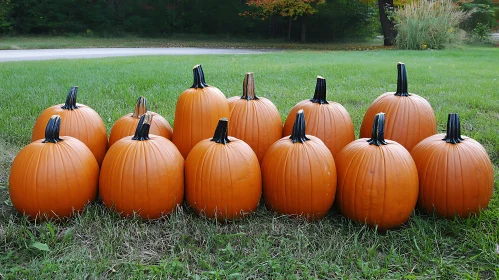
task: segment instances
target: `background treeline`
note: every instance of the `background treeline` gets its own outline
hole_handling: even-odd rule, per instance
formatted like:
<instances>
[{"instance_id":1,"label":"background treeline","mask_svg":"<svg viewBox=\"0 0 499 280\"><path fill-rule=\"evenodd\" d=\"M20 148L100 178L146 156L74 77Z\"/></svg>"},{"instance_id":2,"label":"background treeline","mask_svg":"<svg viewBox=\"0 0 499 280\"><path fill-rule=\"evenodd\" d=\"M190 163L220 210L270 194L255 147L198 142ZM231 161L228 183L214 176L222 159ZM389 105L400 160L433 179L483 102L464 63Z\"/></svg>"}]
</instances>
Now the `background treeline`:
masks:
<instances>
[{"instance_id":1,"label":"background treeline","mask_svg":"<svg viewBox=\"0 0 499 280\"><path fill-rule=\"evenodd\" d=\"M242 14L255 8L247 5L245 0L0 0L0 34L18 35L25 34L45 34L54 35L77 34L90 34L100 36L119 36L123 35L160 36L179 34L201 34L231 37L287 38L289 18L274 16L264 20ZM351 37L359 38L371 36L379 32L379 22L376 3L359 0L329 0L319 8L317 13L306 17L292 19L291 40L300 40L301 21L306 20L308 41L331 41Z\"/></svg>"}]
</instances>

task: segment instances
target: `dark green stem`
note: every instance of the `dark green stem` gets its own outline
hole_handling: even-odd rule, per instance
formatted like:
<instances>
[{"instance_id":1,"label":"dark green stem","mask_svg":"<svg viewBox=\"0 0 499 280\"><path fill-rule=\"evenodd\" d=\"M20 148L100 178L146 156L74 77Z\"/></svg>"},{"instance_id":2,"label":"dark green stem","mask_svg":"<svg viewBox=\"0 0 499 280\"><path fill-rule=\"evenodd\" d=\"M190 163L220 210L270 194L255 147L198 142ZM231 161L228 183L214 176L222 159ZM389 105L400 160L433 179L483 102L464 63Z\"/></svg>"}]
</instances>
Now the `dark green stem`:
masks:
<instances>
[{"instance_id":1,"label":"dark green stem","mask_svg":"<svg viewBox=\"0 0 499 280\"><path fill-rule=\"evenodd\" d=\"M303 143L306 141L310 140L310 139L306 137L306 125L303 111L302 109L297 112L297 113L295 121L293 127L292 133L290 137L290 139L294 142L292 143L300 142L298 143Z\"/></svg>"},{"instance_id":2,"label":"dark green stem","mask_svg":"<svg viewBox=\"0 0 499 280\"><path fill-rule=\"evenodd\" d=\"M70 88L68 93L67 96L65 104L60 108L68 110L73 110L78 108L76 104L76 103L78 88L77 86L74 86Z\"/></svg>"},{"instance_id":3,"label":"dark green stem","mask_svg":"<svg viewBox=\"0 0 499 280\"><path fill-rule=\"evenodd\" d=\"M139 118L147 112L147 99L141 96L137 99L134 113L132 114L132 118L133 117Z\"/></svg>"},{"instance_id":4,"label":"dark green stem","mask_svg":"<svg viewBox=\"0 0 499 280\"><path fill-rule=\"evenodd\" d=\"M56 143L64 140L59 137L61 119L59 115L53 115L49 120L46 127L45 134L45 139L42 143Z\"/></svg>"},{"instance_id":5,"label":"dark green stem","mask_svg":"<svg viewBox=\"0 0 499 280\"><path fill-rule=\"evenodd\" d=\"M384 137L385 123L385 114L383 113L379 113L375 115L374 122L372 130L372 138L366 141L370 144L368 145L374 145L378 146L382 145L386 145L389 144L385 141Z\"/></svg>"},{"instance_id":6,"label":"dark green stem","mask_svg":"<svg viewBox=\"0 0 499 280\"><path fill-rule=\"evenodd\" d=\"M404 63L399 62L397 66L398 71L397 88L397 92L394 94L397 96L410 96L409 91L408 93L407 79L407 75L405 65Z\"/></svg>"},{"instance_id":7,"label":"dark green stem","mask_svg":"<svg viewBox=\"0 0 499 280\"><path fill-rule=\"evenodd\" d=\"M461 130L459 117L457 113L452 113L448 115L447 130L446 136L442 140L447 142L448 143L455 144L459 143L465 139L461 137Z\"/></svg>"},{"instance_id":8,"label":"dark green stem","mask_svg":"<svg viewBox=\"0 0 499 280\"><path fill-rule=\"evenodd\" d=\"M190 87L195 89L207 87L209 86L205 81L204 73L202 69L201 65L196 65L195 67L194 65L193 71L194 81L192 86Z\"/></svg>"},{"instance_id":9,"label":"dark green stem","mask_svg":"<svg viewBox=\"0 0 499 280\"><path fill-rule=\"evenodd\" d=\"M132 140L142 141L147 140L149 140L149 134L150 126L152 122L152 116L150 113L146 112L146 113L142 115L137 126L134 136L133 135Z\"/></svg>"},{"instance_id":10,"label":"dark green stem","mask_svg":"<svg viewBox=\"0 0 499 280\"><path fill-rule=\"evenodd\" d=\"M226 118L221 118L218 123L213 137L211 140L217 143L224 144L224 145L230 142L231 142L228 137L228 119Z\"/></svg>"},{"instance_id":11,"label":"dark green stem","mask_svg":"<svg viewBox=\"0 0 499 280\"><path fill-rule=\"evenodd\" d=\"M317 76L317 81L314 95L312 99L310 101L314 102L312 103L324 104L328 104L326 97L326 79L320 76Z\"/></svg>"},{"instance_id":12,"label":"dark green stem","mask_svg":"<svg viewBox=\"0 0 499 280\"><path fill-rule=\"evenodd\" d=\"M253 73L246 73L243 83L243 94L241 98L241 99L250 100L258 100L258 98L255 93L255 86Z\"/></svg>"}]
</instances>

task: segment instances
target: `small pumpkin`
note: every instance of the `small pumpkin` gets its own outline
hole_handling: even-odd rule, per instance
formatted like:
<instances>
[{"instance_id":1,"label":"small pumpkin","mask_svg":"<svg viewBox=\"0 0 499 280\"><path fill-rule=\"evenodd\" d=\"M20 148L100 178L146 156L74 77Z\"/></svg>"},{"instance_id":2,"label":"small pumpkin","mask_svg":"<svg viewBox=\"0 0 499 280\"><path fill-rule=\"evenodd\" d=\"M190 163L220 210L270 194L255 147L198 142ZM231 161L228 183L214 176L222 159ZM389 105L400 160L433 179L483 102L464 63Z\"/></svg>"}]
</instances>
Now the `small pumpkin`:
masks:
<instances>
[{"instance_id":1,"label":"small pumpkin","mask_svg":"<svg viewBox=\"0 0 499 280\"><path fill-rule=\"evenodd\" d=\"M437 133L437 126L435 114L429 102L421 96L408 92L406 66L402 63L398 63L397 67L398 71L397 92L387 92L375 99L366 112L364 116L360 131L360 138L366 138L370 137L374 116L380 112L385 112L387 121L386 124L385 137L397 142L405 147L409 151L418 143L425 138Z\"/></svg>"},{"instance_id":2,"label":"small pumpkin","mask_svg":"<svg viewBox=\"0 0 499 280\"><path fill-rule=\"evenodd\" d=\"M326 94L326 82L325 78L318 76L314 95L312 99L308 100L304 100L295 105L289 113L283 128L283 137L291 134L293 128L295 116L299 109L303 109L306 121L307 133L315 136L322 140L332 153L333 157L337 155L341 149L349 143L355 140L354 126L349 114L345 108L337 102L327 101Z\"/></svg>"},{"instance_id":3,"label":"small pumpkin","mask_svg":"<svg viewBox=\"0 0 499 280\"><path fill-rule=\"evenodd\" d=\"M221 118L218 124L213 137L204 140L195 145L186 159L185 176L185 183L186 199L188 203L196 212L209 218L215 218L219 220L239 218L255 210L261 197L262 187L260 166L257 158L250 146L243 141L233 137L228 137L228 122L227 118Z\"/></svg>"},{"instance_id":4,"label":"small pumpkin","mask_svg":"<svg viewBox=\"0 0 499 280\"><path fill-rule=\"evenodd\" d=\"M106 155L102 164L99 185L99 193L106 206L116 209L122 216L128 216L135 213L145 219L156 219L171 212L183 201L184 189L184 159L173 143L169 140L161 136L149 134L153 115L147 111L141 118L137 126L135 135L122 138L111 147Z\"/></svg>"},{"instance_id":5,"label":"small pumpkin","mask_svg":"<svg viewBox=\"0 0 499 280\"><path fill-rule=\"evenodd\" d=\"M248 144L253 150L261 163L264 155L270 145L281 138L282 130L282 122L280 114L277 108L269 99L261 97L257 97L255 93L254 73L246 73L243 83L243 92L242 96L236 96L228 99L229 107L229 121L231 125L229 127L229 135L242 140Z\"/></svg>"},{"instance_id":6,"label":"small pumpkin","mask_svg":"<svg viewBox=\"0 0 499 280\"><path fill-rule=\"evenodd\" d=\"M133 135L135 131L141 116L148 112L153 116L152 121L150 128L150 133L155 135L162 136L170 140L172 139L173 130L168 122L165 118L158 114L154 112L147 110L147 102L146 98L141 96L137 99L135 109L133 113L126 114L117 120L114 124L111 130L109 140L109 146L113 145L117 141L126 136Z\"/></svg>"},{"instance_id":7,"label":"small pumpkin","mask_svg":"<svg viewBox=\"0 0 499 280\"><path fill-rule=\"evenodd\" d=\"M320 219L326 214L334 202L337 180L335 162L331 153L325 144L317 137L305 134L306 121L303 110L298 110L291 136L282 138L276 142L267 150L262 164L263 186L264 201L267 207L276 212L289 215L303 216L309 220Z\"/></svg>"},{"instance_id":8,"label":"small pumpkin","mask_svg":"<svg viewBox=\"0 0 499 280\"><path fill-rule=\"evenodd\" d=\"M55 115L50 117L46 125L45 138L37 140L27 145L19 152L12 163L9 179L9 188L10 198L16 210L26 215L31 219L57 218L70 217L73 213L82 211L87 203L96 199L99 173L99 166L93 154L84 143L77 139L69 136L59 136L61 121L61 116Z\"/></svg>"},{"instance_id":9,"label":"small pumpkin","mask_svg":"<svg viewBox=\"0 0 499 280\"><path fill-rule=\"evenodd\" d=\"M465 218L474 213L478 214L480 210L486 208L492 196L494 184L494 174L491 161L486 151L481 144L471 138L461 135L460 123L458 114L448 114L447 134L437 134L429 137L420 142L412 149L411 154L417 166L419 177L419 190L418 207L428 212L435 211L438 216L452 219L455 215Z\"/></svg>"},{"instance_id":10,"label":"small pumpkin","mask_svg":"<svg viewBox=\"0 0 499 280\"><path fill-rule=\"evenodd\" d=\"M108 147L108 142L107 131L104 123L98 113L88 106L76 102L77 98L78 87L75 86L70 88L65 103L49 107L43 111L37 119L33 128L31 142L44 138L45 125L52 115L60 115L63 120L60 129L60 134L64 136L71 136L80 140L91 150L100 166Z\"/></svg>"},{"instance_id":11,"label":"small pumpkin","mask_svg":"<svg viewBox=\"0 0 499 280\"><path fill-rule=\"evenodd\" d=\"M200 141L210 137L215 129L219 119L229 116L229 108L227 100L224 94L217 88L206 83L203 71L201 65L196 65L193 69L194 80L193 85L179 96L176 106L174 124L174 130L172 140L177 147L185 159L192 148Z\"/></svg>"},{"instance_id":12,"label":"small pumpkin","mask_svg":"<svg viewBox=\"0 0 499 280\"><path fill-rule=\"evenodd\" d=\"M391 140L385 140L385 113L377 113L374 119L371 138L361 138L347 145L338 155L335 159L337 164L338 180L337 197L336 201L342 214L356 222L365 223L371 227L376 227L380 230L386 230L399 226L408 220L416 204L418 193L418 173L414 162L409 152L400 144Z\"/></svg>"}]
</instances>

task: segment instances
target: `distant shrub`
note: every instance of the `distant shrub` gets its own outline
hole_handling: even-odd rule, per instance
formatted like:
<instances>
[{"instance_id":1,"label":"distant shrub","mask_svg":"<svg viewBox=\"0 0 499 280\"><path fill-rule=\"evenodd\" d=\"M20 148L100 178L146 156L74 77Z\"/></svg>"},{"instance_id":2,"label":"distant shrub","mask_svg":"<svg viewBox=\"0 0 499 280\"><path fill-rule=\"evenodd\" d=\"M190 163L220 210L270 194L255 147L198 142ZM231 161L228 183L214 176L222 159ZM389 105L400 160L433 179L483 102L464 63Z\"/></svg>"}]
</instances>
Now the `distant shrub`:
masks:
<instances>
[{"instance_id":1,"label":"distant shrub","mask_svg":"<svg viewBox=\"0 0 499 280\"><path fill-rule=\"evenodd\" d=\"M451 0L418 0L409 3L400 8L395 10L392 14L396 23L395 27L398 33L395 42L396 46L401 49L412 49L416 50L427 49L441 49L448 45L461 43L466 33L458 27L460 23L470 17L472 11L467 12L462 10Z\"/></svg>"}]
</instances>

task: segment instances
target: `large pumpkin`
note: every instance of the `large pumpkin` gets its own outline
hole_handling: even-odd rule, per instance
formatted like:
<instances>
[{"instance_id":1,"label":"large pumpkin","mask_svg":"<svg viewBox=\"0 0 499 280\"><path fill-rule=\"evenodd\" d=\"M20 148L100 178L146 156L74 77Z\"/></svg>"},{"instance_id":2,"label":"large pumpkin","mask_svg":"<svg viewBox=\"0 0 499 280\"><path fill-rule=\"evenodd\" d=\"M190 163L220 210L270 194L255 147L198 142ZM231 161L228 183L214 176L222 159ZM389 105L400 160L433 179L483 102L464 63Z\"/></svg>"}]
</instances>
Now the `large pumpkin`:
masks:
<instances>
[{"instance_id":1,"label":"large pumpkin","mask_svg":"<svg viewBox=\"0 0 499 280\"><path fill-rule=\"evenodd\" d=\"M372 130L371 138L363 138L356 140L345 147L336 158L338 177L337 201L340 211L348 218L373 227L377 226L380 231L396 227L407 221L416 204L418 193L418 175L416 166L410 154L403 146L392 140L386 140L384 135L385 119L384 113L377 113L375 118Z\"/></svg>"},{"instance_id":2,"label":"large pumpkin","mask_svg":"<svg viewBox=\"0 0 499 280\"><path fill-rule=\"evenodd\" d=\"M283 137L291 134L296 114L299 110L303 109L306 122L307 133L315 136L322 140L332 153L333 157L337 155L341 149L349 143L355 140L354 126L349 114L345 108L337 102L327 101L326 94L326 80L322 77L318 76L316 86L315 93L312 99L308 100L304 100L295 105L289 113L283 128Z\"/></svg>"},{"instance_id":3,"label":"large pumpkin","mask_svg":"<svg viewBox=\"0 0 499 280\"><path fill-rule=\"evenodd\" d=\"M141 117L134 135L125 137L115 143L109 150L102 164L99 185L99 193L106 206L114 208L124 217L135 213L145 219L151 219L158 218L173 211L183 201L184 187L184 159L173 143L169 140L161 136L149 134L149 130L152 123L153 114L147 113Z\"/></svg>"},{"instance_id":4,"label":"large pumpkin","mask_svg":"<svg viewBox=\"0 0 499 280\"><path fill-rule=\"evenodd\" d=\"M471 138L461 135L459 118L457 114L448 114L447 134L437 134L424 139L412 149L411 154L417 166L419 177L419 190L418 207L429 212L435 211L437 215L448 218L452 218L456 215L465 218L472 213L478 213L482 209L486 208L492 196L494 183L494 175L492 164L486 151L481 144Z\"/></svg>"},{"instance_id":5,"label":"large pumpkin","mask_svg":"<svg viewBox=\"0 0 499 280\"><path fill-rule=\"evenodd\" d=\"M299 110L296 117L291 136L280 139L267 150L262 164L263 186L264 201L267 207L276 212L283 214L302 216L310 220L322 218L332 206L335 196L337 180L335 162L331 153L322 141L317 137L305 134L305 122L303 110Z\"/></svg>"},{"instance_id":6,"label":"large pumpkin","mask_svg":"<svg viewBox=\"0 0 499 280\"><path fill-rule=\"evenodd\" d=\"M99 173L99 167L95 158L87 146L78 139L68 136L59 136L61 117L56 115L50 118L46 125L45 138L37 140L24 147L17 155L14 160L10 171L9 184L10 197L14 206L20 213L24 213L32 219L59 218L71 216L75 212L81 211L88 202L92 201L96 198Z\"/></svg>"},{"instance_id":7,"label":"large pumpkin","mask_svg":"<svg viewBox=\"0 0 499 280\"><path fill-rule=\"evenodd\" d=\"M173 130L168 122L165 118L158 114L154 112L147 110L147 99L141 96L137 100L134 112L125 115L118 119L114 124L111 130L109 140L109 146L113 145L117 141L126 136L133 135L136 129L141 116L148 112L153 116L152 121L150 128L150 133L155 135L162 136L170 140L172 139Z\"/></svg>"},{"instance_id":8,"label":"large pumpkin","mask_svg":"<svg viewBox=\"0 0 499 280\"><path fill-rule=\"evenodd\" d=\"M364 116L360 131L360 138L366 138L370 137L374 116L380 112L385 112L387 121L386 124L385 137L397 142L410 151L417 143L426 138L437 133L437 125L434 112L429 102L421 96L408 92L407 83L407 75L404 63L398 63L398 70L397 91L385 93L375 99L368 109Z\"/></svg>"},{"instance_id":9,"label":"large pumpkin","mask_svg":"<svg viewBox=\"0 0 499 280\"><path fill-rule=\"evenodd\" d=\"M52 115L60 115L63 120L60 129L60 135L67 136L71 136L80 140L91 150L100 166L107 150L108 144L107 130L104 123L98 113L88 106L76 102L78 87L71 87L67 95L65 104L56 105L45 109L37 119L34 126L32 134L32 142L44 138L45 125Z\"/></svg>"},{"instance_id":10,"label":"large pumpkin","mask_svg":"<svg viewBox=\"0 0 499 280\"><path fill-rule=\"evenodd\" d=\"M275 105L269 100L265 98L256 96L255 91L255 86L253 73L246 73L243 83L243 92L242 96L236 96L228 99L230 112L229 119L230 124L229 129L229 135L245 141L253 150L261 163L264 155L270 145L281 138L282 130L282 122L280 114Z\"/></svg>"},{"instance_id":11,"label":"large pumpkin","mask_svg":"<svg viewBox=\"0 0 499 280\"><path fill-rule=\"evenodd\" d=\"M193 85L182 93L179 98L176 105L174 124L173 142L178 148L185 159L192 148L200 141L210 137L215 129L220 118L229 117L229 108L227 100L223 93L217 88L206 84L203 71L200 65L196 65L193 69L194 81Z\"/></svg>"},{"instance_id":12,"label":"large pumpkin","mask_svg":"<svg viewBox=\"0 0 499 280\"><path fill-rule=\"evenodd\" d=\"M261 197L262 187L260 166L257 158L250 146L243 141L233 137L228 137L228 120L224 118L219 121L213 137L204 140L195 145L186 159L185 180L186 199L189 205L198 213L207 217L221 220L238 218L255 210Z\"/></svg>"}]
</instances>

